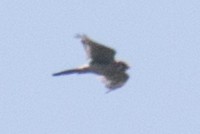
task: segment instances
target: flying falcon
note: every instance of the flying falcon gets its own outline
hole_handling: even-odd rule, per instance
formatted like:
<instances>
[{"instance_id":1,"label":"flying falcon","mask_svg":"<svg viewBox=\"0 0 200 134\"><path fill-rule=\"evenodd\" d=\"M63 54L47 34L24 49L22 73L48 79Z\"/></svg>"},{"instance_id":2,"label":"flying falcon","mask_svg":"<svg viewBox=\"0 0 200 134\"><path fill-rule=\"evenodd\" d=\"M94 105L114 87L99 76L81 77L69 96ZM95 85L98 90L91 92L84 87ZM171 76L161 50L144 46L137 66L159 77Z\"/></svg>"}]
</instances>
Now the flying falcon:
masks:
<instances>
[{"instance_id":1,"label":"flying falcon","mask_svg":"<svg viewBox=\"0 0 200 134\"><path fill-rule=\"evenodd\" d=\"M53 76L56 76L65 75L77 73L77 74L90 73L96 74L102 76L103 76L103 81L105 84L105 86L109 89L108 93L109 92L115 89L119 88L125 84L129 77L126 71L129 67L125 62L121 61L115 61L115 59L114 57L116 53L116 51L101 44L94 41L85 35L79 35L79 34L75 37L80 38L86 52L87 56L90 60L89 64L85 66L79 68L71 69L63 71L53 74Z\"/></svg>"}]
</instances>

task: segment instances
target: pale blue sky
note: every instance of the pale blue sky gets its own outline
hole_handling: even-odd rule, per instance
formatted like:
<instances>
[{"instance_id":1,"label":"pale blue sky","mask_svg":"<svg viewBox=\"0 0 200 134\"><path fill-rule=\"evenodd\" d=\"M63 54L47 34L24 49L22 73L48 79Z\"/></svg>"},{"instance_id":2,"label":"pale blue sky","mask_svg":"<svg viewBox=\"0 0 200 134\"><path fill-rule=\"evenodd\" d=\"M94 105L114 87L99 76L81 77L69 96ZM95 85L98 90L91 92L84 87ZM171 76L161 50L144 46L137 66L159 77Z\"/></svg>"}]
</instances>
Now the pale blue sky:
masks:
<instances>
[{"instance_id":1,"label":"pale blue sky","mask_svg":"<svg viewBox=\"0 0 200 134\"><path fill-rule=\"evenodd\" d=\"M0 3L0 75L0 133L3 134L200 134L200 0L148 0L144 1L138 0L61 0L57 1L47 0L1 0ZM109 94L105 94L106 90L104 86L95 75L74 75L54 78L50 75L55 72L79 66L86 62L86 57L80 41L74 38L75 33L84 33L95 40L103 43L117 50L117 59L125 60L132 68L128 71L130 78L126 85L121 88Z\"/></svg>"}]
</instances>

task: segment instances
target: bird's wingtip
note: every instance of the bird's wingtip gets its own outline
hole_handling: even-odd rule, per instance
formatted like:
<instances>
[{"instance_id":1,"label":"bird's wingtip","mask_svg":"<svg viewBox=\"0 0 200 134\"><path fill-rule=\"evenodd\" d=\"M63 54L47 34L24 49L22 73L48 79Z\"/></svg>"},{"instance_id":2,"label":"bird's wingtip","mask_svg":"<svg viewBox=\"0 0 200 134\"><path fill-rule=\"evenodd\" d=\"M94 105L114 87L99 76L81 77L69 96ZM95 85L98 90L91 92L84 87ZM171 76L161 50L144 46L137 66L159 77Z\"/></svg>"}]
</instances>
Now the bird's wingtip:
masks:
<instances>
[{"instance_id":1,"label":"bird's wingtip","mask_svg":"<svg viewBox=\"0 0 200 134\"><path fill-rule=\"evenodd\" d=\"M52 74L52 76L57 76L57 74Z\"/></svg>"},{"instance_id":2,"label":"bird's wingtip","mask_svg":"<svg viewBox=\"0 0 200 134\"><path fill-rule=\"evenodd\" d=\"M74 37L80 39L89 38L85 35L87 34L81 34L77 33L77 35L76 33Z\"/></svg>"},{"instance_id":3,"label":"bird's wingtip","mask_svg":"<svg viewBox=\"0 0 200 134\"><path fill-rule=\"evenodd\" d=\"M51 75L53 76L58 76L63 75L63 72L58 72L60 73L55 73Z\"/></svg>"}]
</instances>

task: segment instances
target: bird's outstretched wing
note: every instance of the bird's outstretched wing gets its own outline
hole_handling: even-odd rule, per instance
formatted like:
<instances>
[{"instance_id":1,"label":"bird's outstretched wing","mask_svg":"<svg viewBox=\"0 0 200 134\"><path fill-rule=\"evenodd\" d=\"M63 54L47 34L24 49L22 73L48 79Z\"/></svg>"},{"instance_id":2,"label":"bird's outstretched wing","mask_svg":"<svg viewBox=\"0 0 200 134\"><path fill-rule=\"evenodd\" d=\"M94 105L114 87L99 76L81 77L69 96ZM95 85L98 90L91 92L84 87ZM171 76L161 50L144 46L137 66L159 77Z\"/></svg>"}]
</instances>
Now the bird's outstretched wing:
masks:
<instances>
[{"instance_id":1,"label":"bird's outstretched wing","mask_svg":"<svg viewBox=\"0 0 200 134\"><path fill-rule=\"evenodd\" d=\"M68 74L79 73L80 71L80 69L70 69L72 70L67 70L56 73L53 74L53 76L67 75Z\"/></svg>"},{"instance_id":2,"label":"bird's outstretched wing","mask_svg":"<svg viewBox=\"0 0 200 134\"><path fill-rule=\"evenodd\" d=\"M70 74L79 73L77 74L83 73L87 73L92 71L90 70L89 66L86 67L84 67L72 69L66 70L56 73L53 74L53 76L67 75Z\"/></svg>"},{"instance_id":3,"label":"bird's outstretched wing","mask_svg":"<svg viewBox=\"0 0 200 134\"><path fill-rule=\"evenodd\" d=\"M114 57L116 53L116 51L110 48L103 45L92 40L85 35L81 35L77 34L76 38L81 38L81 42L82 42L86 51L88 58L90 58L92 62L100 64L109 64L113 62L114 61Z\"/></svg>"}]
</instances>

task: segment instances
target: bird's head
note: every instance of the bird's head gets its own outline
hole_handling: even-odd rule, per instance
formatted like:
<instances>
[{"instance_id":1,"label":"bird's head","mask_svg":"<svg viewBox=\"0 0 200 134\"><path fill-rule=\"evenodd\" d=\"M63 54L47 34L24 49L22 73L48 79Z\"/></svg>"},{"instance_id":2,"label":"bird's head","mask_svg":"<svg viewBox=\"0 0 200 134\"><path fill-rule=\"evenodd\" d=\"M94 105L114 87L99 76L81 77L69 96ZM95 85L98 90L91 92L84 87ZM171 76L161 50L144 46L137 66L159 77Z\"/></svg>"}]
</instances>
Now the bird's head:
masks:
<instances>
[{"instance_id":1,"label":"bird's head","mask_svg":"<svg viewBox=\"0 0 200 134\"><path fill-rule=\"evenodd\" d=\"M121 61L117 61L116 63L118 70L123 71L125 71L129 69L130 68L125 62Z\"/></svg>"}]
</instances>

